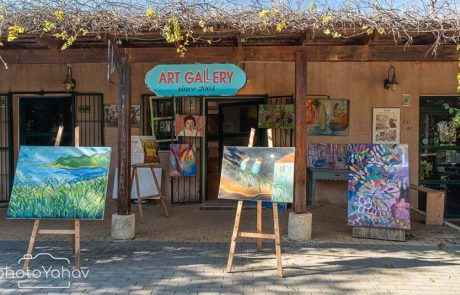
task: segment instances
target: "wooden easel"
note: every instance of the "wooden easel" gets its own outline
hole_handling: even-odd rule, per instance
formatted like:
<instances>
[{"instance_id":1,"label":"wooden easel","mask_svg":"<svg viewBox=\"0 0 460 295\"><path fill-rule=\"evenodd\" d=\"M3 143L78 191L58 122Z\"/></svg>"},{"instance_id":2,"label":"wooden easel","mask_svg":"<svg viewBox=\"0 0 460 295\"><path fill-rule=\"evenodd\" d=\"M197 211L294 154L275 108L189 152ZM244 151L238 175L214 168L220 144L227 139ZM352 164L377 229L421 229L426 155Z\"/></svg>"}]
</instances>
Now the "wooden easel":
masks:
<instances>
[{"instance_id":1,"label":"wooden easel","mask_svg":"<svg viewBox=\"0 0 460 295\"><path fill-rule=\"evenodd\" d=\"M132 165L133 169L131 179L131 188L135 180L136 184L137 197L139 212L142 221L143 217L142 204L144 200L154 200L159 199L162 205L165 212L166 217L169 217L168 212L166 207L165 198L160 187L160 183L157 178L154 170L157 166L156 164L148 163L138 164ZM160 197L152 196L140 197L140 188L138 172L138 168L150 168L152 173L153 179L158 192L159 192Z\"/></svg>"},{"instance_id":2,"label":"wooden easel","mask_svg":"<svg viewBox=\"0 0 460 295\"><path fill-rule=\"evenodd\" d=\"M243 205L243 201L238 201L237 209L229 254L227 266L227 272L232 272L233 261L237 237L250 238L257 238L257 248L259 254L262 248L262 239L267 239L274 240L277 260L277 277L283 277L282 262L281 253L278 208L276 202L272 202L274 223L274 234L266 234L262 233L262 201L257 199L257 233L247 232L239 232L240 221ZM255 129L251 127L251 132L248 147L252 147L255 133ZM267 131L269 147L273 147L272 133L270 128Z\"/></svg>"},{"instance_id":3,"label":"wooden easel","mask_svg":"<svg viewBox=\"0 0 460 295\"><path fill-rule=\"evenodd\" d=\"M24 260L24 264L23 269L25 271L29 268L30 262L36 239L38 234L63 235L71 235L72 241L72 248L75 255L75 268L80 269L80 220L70 220L71 228L67 230L57 229L40 229L40 219L35 219L34 225L30 240L26 257ZM55 146L59 146L62 138L63 130L63 126L60 126L58 130L57 136L55 142ZM79 146L79 127L75 127L75 146Z\"/></svg>"}]
</instances>

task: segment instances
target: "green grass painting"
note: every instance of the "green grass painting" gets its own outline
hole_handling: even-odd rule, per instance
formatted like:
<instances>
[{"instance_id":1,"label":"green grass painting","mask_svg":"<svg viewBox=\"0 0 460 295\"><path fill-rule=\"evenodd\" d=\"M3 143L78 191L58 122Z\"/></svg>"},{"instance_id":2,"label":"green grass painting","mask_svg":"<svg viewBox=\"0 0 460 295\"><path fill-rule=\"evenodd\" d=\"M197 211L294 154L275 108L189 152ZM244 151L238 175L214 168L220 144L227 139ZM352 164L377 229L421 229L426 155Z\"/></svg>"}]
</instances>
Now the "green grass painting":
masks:
<instances>
[{"instance_id":1,"label":"green grass painting","mask_svg":"<svg viewBox=\"0 0 460 295\"><path fill-rule=\"evenodd\" d=\"M37 147L23 146L20 151L7 217L14 219L28 218L35 219L68 219L103 220L110 159L110 148L104 147L93 148L81 147Z\"/></svg>"}]
</instances>

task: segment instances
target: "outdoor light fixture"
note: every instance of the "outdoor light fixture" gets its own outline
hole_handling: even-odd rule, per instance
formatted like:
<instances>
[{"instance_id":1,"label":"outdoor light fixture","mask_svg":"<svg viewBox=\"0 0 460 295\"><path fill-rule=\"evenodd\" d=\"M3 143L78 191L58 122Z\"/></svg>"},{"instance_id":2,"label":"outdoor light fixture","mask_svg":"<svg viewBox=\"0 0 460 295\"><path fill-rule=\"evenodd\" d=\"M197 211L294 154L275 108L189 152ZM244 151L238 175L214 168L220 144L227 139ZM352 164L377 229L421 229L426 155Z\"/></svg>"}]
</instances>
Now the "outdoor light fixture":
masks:
<instances>
[{"instance_id":1,"label":"outdoor light fixture","mask_svg":"<svg viewBox=\"0 0 460 295\"><path fill-rule=\"evenodd\" d=\"M67 64L67 76L65 80L62 85L63 85L67 92L72 92L76 87L76 82L72 77L72 72L71 65L69 64Z\"/></svg>"},{"instance_id":2,"label":"outdoor light fixture","mask_svg":"<svg viewBox=\"0 0 460 295\"><path fill-rule=\"evenodd\" d=\"M395 69L394 65L389 67L387 77L384 81L384 87L386 90L390 90L394 91L399 83L396 78ZM390 73L392 70L392 75L390 80Z\"/></svg>"}]
</instances>

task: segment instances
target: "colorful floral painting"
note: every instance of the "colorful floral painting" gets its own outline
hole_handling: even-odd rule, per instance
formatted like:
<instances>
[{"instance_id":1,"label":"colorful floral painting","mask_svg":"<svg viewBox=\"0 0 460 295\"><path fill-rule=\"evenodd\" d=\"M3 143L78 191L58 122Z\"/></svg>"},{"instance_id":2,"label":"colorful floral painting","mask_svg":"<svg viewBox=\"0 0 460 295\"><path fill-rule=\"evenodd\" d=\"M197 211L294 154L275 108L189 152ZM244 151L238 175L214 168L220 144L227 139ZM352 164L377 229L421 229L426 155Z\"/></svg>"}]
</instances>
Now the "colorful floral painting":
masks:
<instances>
[{"instance_id":1,"label":"colorful floral painting","mask_svg":"<svg viewBox=\"0 0 460 295\"><path fill-rule=\"evenodd\" d=\"M218 198L226 199L245 200L261 200L274 202L289 203L293 203L293 186L295 149L288 147L267 148L263 147L245 147L225 146L224 150L220 183Z\"/></svg>"},{"instance_id":2,"label":"colorful floral painting","mask_svg":"<svg viewBox=\"0 0 460 295\"><path fill-rule=\"evenodd\" d=\"M394 144L348 144L348 224L353 226L374 227L404 229L410 229L409 181L408 160L408 149L407 145Z\"/></svg>"},{"instance_id":3,"label":"colorful floral painting","mask_svg":"<svg viewBox=\"0 0 460 295\"><path fill-rule=\"evenodd\" d=\"M307 167L314 168L339 169L347 169L347 144L335 144L327 143L321 144L309 143L307 146Z\"/></svg>"},{"instance_id":4,"label":"colorful floral painting","mask_svg":"<svg viewBox=\"0 0 460 295\"><path fill-rule=\"evenodd\" d=\"M308 135L320 135L343 136L347 136L349 127L349 100L343 99L308 99L306 106L306 118Z\"/></svg>"},{"instance_id":5,"label":"colorful floral painting","mask_svg":"<svg viewBox=\"0 0 460 295\"><path fill-rule=\"evenodd\" d=\"M14 219L20 218L43 219L72 219L99 220L103 219L111 150L109 147L64 147L34 146L22 146L19 153L18 161L7 217Z\"/></svg>"},{"instance_id":6,"label":"colorful floral painting","mask_svg":"<svg viewBox=\"0 0 460 295\"><path fill-rule=\"evenodd\" d=\"M291 104L283 105L276 105L259 105L258 126L260 128L271 128L290 129L294 129L295 119L295 105Z\"/></svg>"},{"instance_id":7,"label":"colorful floral painting","mask_svg":"<svg viewBox=\"0 0 460 295\"><path fill-rule=\"evenodd\" d=\"M195 176L196 172L196 146L193 144L170 144L170 176Z\"/></svg>"}]
</instances>

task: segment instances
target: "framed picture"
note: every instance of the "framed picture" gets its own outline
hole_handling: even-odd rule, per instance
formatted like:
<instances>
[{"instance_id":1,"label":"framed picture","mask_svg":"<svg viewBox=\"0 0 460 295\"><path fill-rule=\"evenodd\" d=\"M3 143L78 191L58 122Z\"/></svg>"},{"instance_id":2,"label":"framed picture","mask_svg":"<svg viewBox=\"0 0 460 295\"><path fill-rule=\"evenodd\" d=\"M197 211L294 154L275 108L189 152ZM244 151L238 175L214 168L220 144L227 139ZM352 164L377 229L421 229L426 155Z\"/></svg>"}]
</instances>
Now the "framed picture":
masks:
<instances>
[{"instance_id":1,"label":"framed picture","mask_svg":"<svg viewBox=\"0 0 460 295\"><path fill-rule=\"evenodd\" d=\"M372 142L380 144L396 144L400 143L400 108L373 108L372 138Z\"/></svg>"},{"instance_id":2,"label":"framed picture","mask_svg":"<svg viewBox=\"0 0 460 295\"><path fill-rule=\"evenodd\" d=\"M323 136L348 136L349 132L349 108L350 102L346 99L322 99L312 98L307 100L306 107L306 119L308 135Z\"/></svg>"}]
</instances>

